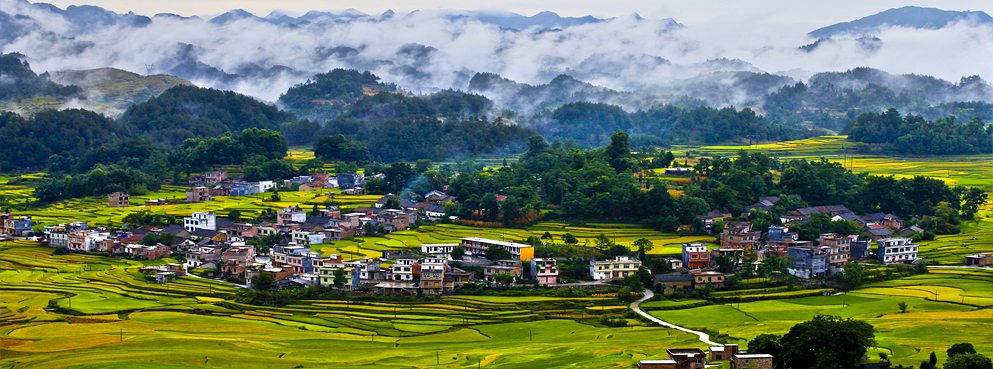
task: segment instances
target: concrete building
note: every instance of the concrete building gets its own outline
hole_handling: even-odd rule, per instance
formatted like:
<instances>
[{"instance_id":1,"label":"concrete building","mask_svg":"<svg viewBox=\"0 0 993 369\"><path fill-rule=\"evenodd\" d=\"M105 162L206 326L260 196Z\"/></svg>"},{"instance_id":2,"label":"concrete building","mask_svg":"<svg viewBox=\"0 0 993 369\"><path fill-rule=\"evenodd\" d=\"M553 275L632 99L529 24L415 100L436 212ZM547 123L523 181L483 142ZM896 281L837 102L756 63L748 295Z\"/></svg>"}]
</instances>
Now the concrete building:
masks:
<instances>
[{"instance_id":1,"label":"concrete building","mask_svg":"<svg viewBox=\"0 0 993 369\"><path fill-rule=\"evenodd\" d=\"M530 260L531 268L531 274L532 278L542 284L557 284L559 272L557 268L557 261L554 259L535 258Z\"/></svg>"},{"instance_id":2,"label":"concrete building","mask_svg":"<svg viewBox=\"0 0 993 369\"><path fill-rule=\"evenodd\" d=\"M721 246L725 248L735 248L752 249L760 243L761 231L753 231L751 223L745 222L734 222L725 225L720 242Z\"/></svg>"},{"instance_id":3,"label":"concrete building","mask_svg":"<svg viewBox=\"0 0 993 369\"><path fill-rule=\"evenodd\" d=\"M119 192L115 192L108 195L108 206L112 208L124 207L128 207L130 205L129 200L129 195L125 193Z\"/></svg>"},{"instance_id":4,"label":"concrete building","mask_svg":"<svg viewBox=\"0 0 993 369\"><path fill-rule=\"evenodd\" d=\"M475 237L461 238L461 246L464 247L466 254L473 255L482 255L492 245L503 247L509 252L513 258L526 262L530 261L534 256L534 247L529 245L511 242L493 240Z\"/></svg>"},{"instance_id":5,"label":"concrete building","mask_svg":"<svg viewBox=\"0 0 993 369\"><path fill-rule=\"evenodd\" d=\"M523 277L523 262L519 260L498 260L496 264L484 267L484 280L492 280L494 275L501 273L507 273L516 277Z\"/></svg>"},{"instance_id":6,"label":"concrete building","mask_svg":"<svg viewBox=\"0 0 993 369\"><path fill-rule=\"evenodd\" d=\"M207 187L194 187L185 191L186 197L186 201L192 203L208 201L212 201L212 197L210 193L210 189Z\"/></svg>"},{"instance_id":7,"label":"concrete building","mask_svg":"<svg viewBox=\"0 0 993 369\"><path fill-rule=\"evenodd\" d=\"M109 238L111 233L107 232L99 232L94 230L84 229L70 231L68 239L68 249L75 251L89 252L94 251L98 243Z\"/></svg>"},{"instance_id":8,"label":"concrete building","mask_svg":"<svg viewBox=\"0 0 993 369\"><path fill-rule=\"evenodd\" d=\"M826 276L828 271L828 262L827 264L828 251L820 247L806 246L808 247L792 247L788 249L788 256L794 258L794 262L788 267L788 272L793 275L800 278L809 279L817 278Z\"/></svg>"},{"instance_id":9,"label":"concrete building","mask_svg":"<svg viewBox=\"0 0 993 369\"><path fill-rule=\"evenodd\" d=\"M193 232L198 229L208 230L213 231L217 231L216 220L216 213L211 211L212 212L196 212L192 213L191 217L184 217L184 229L188 232Z\"/></svg>"},{"instance_id":10,"label":"concrete building","mask_svg":"<svg viewBox=\"0 0 993 369\"><path fill-rule=\"evenodd\" d=\"M590 274L594 280L610 280L622 278L636 274L641 265L641 261L624 256L618 256L611 260L602 261L590 260Z\"/></svg>"},{"instance_id":11,"label":"concrete building","mask_svg":"<svg viewBox=\"0 0 993 369\"><path fill-rule=\"evenodd\" d=\"M913 244L909 238L885 238L877 241L877 256L879 261L884 264L911 263L919 260L917 256L919 245Z\"/></svg>"},{"instance_id":12,"label":"concrete building","mask_svg":"<svg viewBox=\"0 0 993 369\"><path fill-rule=\"evenodd\" d=\"M969 255L965 257L965 265L970 266L984 266L993 265L993 254L987 253L977 253L979 254Z\"/></svg>"},{"instance_id":13,"label":"concrete building","mask_svg":"<svg viewBox=\"0 0 993 369\"><path fill-rule=\"evenodd\" d=\"M698 244L683 244L682 251L682 261L684 266L689 269L706 268L711 265L710 253L707 249L707 245L702 243Z\"/></svg>"},{"instance_id":14,"label":"concrete building","mask_svg":"<svg viewBox=\"0 0 993 369\"><path fill-rule=\"evenodd\" d=\"M737 354L732 356L731 365L731 369L772 369L774 366L774 357L769 354Z\"/></svg>"},{"instance_id":15,"label":"concrete building","mask_svg":"<svg viewBox=\"0 0 993 369\"><path fill-rule=\"evenodd\" d=\"M297 222L302 223L306 221L306 212L297 208L293 207L287 207L280 211L277 211L277 225L285 225L289 222Z\"/></svg>"},{"instance_id":16,"label":"concrete building","mask_svg":"<svg viewBox=\"0 0 993 369\"><path fill-rule=\"evenodd\" d=\"M826 234L821 234L818 240L821 247L823 248L827 248L828 252L827 262L834 268L842 268L850 259L851 242L859 237L856 235L841 237L834 233L824 233Z\"/></svg>"}]
</instances>

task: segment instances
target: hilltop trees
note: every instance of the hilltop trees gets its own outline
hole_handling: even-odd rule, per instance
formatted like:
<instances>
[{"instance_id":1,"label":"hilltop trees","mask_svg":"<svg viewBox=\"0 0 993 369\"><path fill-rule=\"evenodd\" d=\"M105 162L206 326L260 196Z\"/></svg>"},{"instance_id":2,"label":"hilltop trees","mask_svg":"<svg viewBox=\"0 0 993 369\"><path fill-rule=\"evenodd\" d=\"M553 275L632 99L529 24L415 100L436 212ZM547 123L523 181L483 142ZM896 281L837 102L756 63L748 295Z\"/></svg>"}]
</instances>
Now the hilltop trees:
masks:
<instances>
[{"instance_id":1,"label":"hilltop trees","mask_svg":"<svg viewBox=\"0 0 993 369\"><path fill-rule=\"evenodd\" d=\"M795 325L780 339L782 360L786 367L797 368L821 368L836 367L849 368L858 367L868 348L874 345L874 334L872 325L865 322L852 319L844 319L835 316L817 315L811 320Z\"/></svg>"}]
</instances>

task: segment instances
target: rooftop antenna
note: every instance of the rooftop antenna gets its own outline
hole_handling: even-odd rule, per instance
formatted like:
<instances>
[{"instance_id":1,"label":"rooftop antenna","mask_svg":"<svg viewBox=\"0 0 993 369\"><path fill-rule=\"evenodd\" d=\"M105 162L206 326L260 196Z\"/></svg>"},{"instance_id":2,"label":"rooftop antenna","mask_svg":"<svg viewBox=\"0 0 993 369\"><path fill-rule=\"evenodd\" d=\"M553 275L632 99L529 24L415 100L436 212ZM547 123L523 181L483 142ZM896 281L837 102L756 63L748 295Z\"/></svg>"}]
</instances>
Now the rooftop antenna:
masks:
<instances>
[{"instance_id":1,"label":"rooftop antenna","mask_svg":"<svg viewBox=\"0 0 993 369\"><path fill-rule=\"evenodd\" d=\"M151 71L154 66L154 64L145 64L145 66L147 71L147 75L150 75L151 73Z\"/></svg>"}]
</instances>

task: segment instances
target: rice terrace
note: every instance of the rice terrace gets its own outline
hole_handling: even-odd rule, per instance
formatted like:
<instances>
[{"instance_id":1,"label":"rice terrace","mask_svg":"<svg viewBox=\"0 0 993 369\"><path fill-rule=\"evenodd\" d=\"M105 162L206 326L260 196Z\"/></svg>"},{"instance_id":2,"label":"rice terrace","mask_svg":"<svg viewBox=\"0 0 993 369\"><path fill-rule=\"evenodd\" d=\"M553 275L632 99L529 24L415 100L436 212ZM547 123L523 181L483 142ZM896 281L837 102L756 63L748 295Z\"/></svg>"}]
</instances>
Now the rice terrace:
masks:
<instances>
[{"instance_id":1,"label":"rice terrace","mask_svg":"<svg viewBox=\"0 0 993 369\"><path fill-rule=\"evenodd\" d=\"M0 369L192 368L821 369L993 369L993 86L989 51L993 49L993 5L987 0L841 1L660 1L506 3L424 0L239 2L162 2L0 0Z\"/></svg>"}]
</instances>

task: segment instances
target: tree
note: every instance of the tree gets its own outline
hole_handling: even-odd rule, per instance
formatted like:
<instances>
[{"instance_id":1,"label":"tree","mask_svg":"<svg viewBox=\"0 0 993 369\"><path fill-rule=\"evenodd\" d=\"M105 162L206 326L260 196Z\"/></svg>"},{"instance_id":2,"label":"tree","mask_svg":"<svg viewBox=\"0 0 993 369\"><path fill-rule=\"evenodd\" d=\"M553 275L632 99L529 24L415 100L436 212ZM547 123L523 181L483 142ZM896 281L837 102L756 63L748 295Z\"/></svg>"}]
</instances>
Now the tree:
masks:
<instances>
[{"instance_id":1,"label":"tree","mask_svg":"<svg viewBox=\"0 0 993 369\"><path fill-rule=\"evenodd\" d=\"M625 256L630 254L630 250L626 246L618 244L614 244L605 252L611 256Z\"/></svg>"},{"instance_id":2,"label":"tree","mask_svg":"<svg viewBox=\"0 0 993 369\"><path fill-rule=\"evenodd\" d=\"M786 367L797 368L812 368L839 367L846 368L857 367L868 348L874 345L873 326L865 322L852 319L845 319L835 316L817 315L812 320L797 324L781 339L783 363Z\"/></svg>"},{"instance_id":3,"label":"tree","mask_svg":"<svg viewBox=\"0 0 993 369\"><path fill-rule=\"evenodd\" d=\"M621 301L630 302L638 299L639 295L626 286L617 291L617 296Z\"/></svg>"},{"instance_id":4,"label":"tree","mask_svg":"<svg viewBox=\"0 0 993 369\"><path fill-rule=\"evenodd\" d=\"M638 249L638 254L639 260L644 261L646 260L645 254L650 251L654 248L654 244L650 240L646 238L640 238L633 243Z\"/></svg>"},{"instance_id":5,"label":"tree","mask_svg":"<svg viewBox=\"0 0 993 369\"><path fill-rule=\"evenodd\" d=\"M490 245L484 253L485 257L491 261L510 259L512 256L510 252L503 247L498 245Z\"/></svg>"},{"instance_id":6,"label":"tree","mask_svg":"<svg viewBox=\"0 0 993 369\"><path fill-rule=\"evenodd\" d=\"M906 313L906 311L908 307L906 303L904 302L899 302L898 305L899 310L900 308L901 313Z\"/></svg>"},{"instance_id":7,"label":"tree","mask_svg":"<svg viewBox=\"0 0 993 369\"><path fill-rule=\"evenodd\" d=\"M333 283L336 289L341 289L344 284L345 284L346 280L346 272L344 268L338 268L333 271Z\"/></svg>"},{"instance_id":8,"label":"tree","mask_svg":"<svg viewBox=\"0 0 993 369\"><path fill-rule=\"evenodd\" d=\"M714 260L717 265L717 271L723 273L732 273L737 265L736 261L730 257L726 255L718 255Z\"/></svg>"},{"instance_id":9,"label":"tree","mask_svg":"<svg viewBox=\"0 0 993 369\"><path fill-rule=\"evenodd\" d=\"M970 343L958 343L952 345L946 352L949 358L953 357L957 355L964 354L976 353L974 346Z\"/></svg>"},{"instance_id":10,"label":"tree","mask_svg":"<svg viewBox=\"0 0 993 369\"><path fill-rule=\"evenodd\" d=\"M842 280L846 287L850 289L856 288L863 283L865 276L865 272L859 264L852 262L848 262L844 267L842 276Z\"/></svg>"},{"instance_id":11,"label":"tree","mask_svg":"<svg viewBox=\"0 0 993 369\"><path fill-rule=\"evenodd\" d=\"M561 236L564 243L568 245L574 245L579 243L578 239L569 233L566 233Z\"/></svg>"},{"instance_id":12,"label":"tree","mask_svg":"<svg viewBox=\"0 0 993 369\"><path fill-rule=\"evenodd\" d=\"M450 254L453 260L463 260L465 252L465 250L463 246L457 246L452 249L452 250Z\"/></svg>"},{"instance_id":13,"label":"tree","mask_svg":"<svg viewBox=\"0 0 993 369\"><path fill-rule=\"evenodd\" d=\"M597 249L605 251L610 249L614 245L612 241L606 235L601 233L596 238L594 241L595 246Z\"/></svg>"},{"instance_id":14,"label":"tree","mask_svg":"<svg viewBox=\"0 0 993 369\"><path fill-rule=\"evenodd\" d=\"M511 274L506 272L502 272L494 275L493 277L495 281L499 284L503 286L508 286L513 283L515 277Z\"/></svg>"},{"instance_id":15,"label":"tree","mask_svg":"<svg viewBox=\"0 0 993 369\"><path fill-rule=\"evenodd\" d=\"M962 203L960 209L963 217L971 220L978 211L980 206L986 203L989 195L979 188L973 187L966 189L961 187L956 188L956 192L959 192L962 199Z\"/></svg>"},{"instance_id":16,"label":"tree","mask_svg":"<svg viewBox=\"0 0 993 369\"><path fill-rule=\"evenodd\" d=\"M630 169L627 159L631 156L627 133L623 131L617 131L611 137L611 143L606 147L604 152L607 157L608 163L619 173L623 172L628 169Z\"/></svg>"},{"instance_id":17,"label":"tree","mask_svg":"<svg viewBox=\"0 0 993 369\"><path fill-rule=\"evenodd\" d=\"M261 291L267 291L271 289L275 286L275 279L274 275L268 272L262 271L254 279L253 277L252 283L255 289Z\"/></svg>"},{"instance_id":18,"label":"tree","mask_svg":"<svg viewBox=\"0 0 993 369\"><path fill-rule=\"evenodd\" d=\"M936 355L935 352L932 351L930 354L928 364L929 362L929 367L934 368L936 367L937 363L938 360Z\"/></svg>"},{"instance_id":19,"label":"tree","mask_svg":"<svg viewBox=\"0 0 993 369\"><path fill-rule=\"evenodd\" d=\"M944 369L993 369L993 362L990 358L978 353L963 353L951 357L943 366Z\"/></svg>"},{"instance_id":20,"label":"tree","mask_svg":"<svg viewBox=\"0 0 993 369\"><path fill-rule=\"evenodd\" d=\"M231 221L236 222L240 220L242 216L242 215L241 211L237 209L232 209L228 214L227 219Z\"/></svg>"},{"instance_id":21,"label":"tree","mask_svg":"<svg viewBox=\"0 0 993 369\"><path fill-rule=\"evenodd\" d=\"M782 368L782 358L780 354L782 347L781 342L782 336L771 334L762 334L747 342L747 349L749 354L768 354L773 356L775 361L775 366L778 368Z\"/></svg>"}]
</instances>

